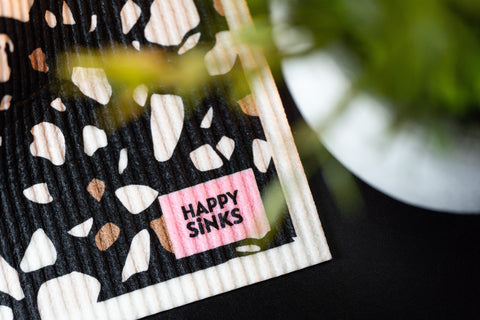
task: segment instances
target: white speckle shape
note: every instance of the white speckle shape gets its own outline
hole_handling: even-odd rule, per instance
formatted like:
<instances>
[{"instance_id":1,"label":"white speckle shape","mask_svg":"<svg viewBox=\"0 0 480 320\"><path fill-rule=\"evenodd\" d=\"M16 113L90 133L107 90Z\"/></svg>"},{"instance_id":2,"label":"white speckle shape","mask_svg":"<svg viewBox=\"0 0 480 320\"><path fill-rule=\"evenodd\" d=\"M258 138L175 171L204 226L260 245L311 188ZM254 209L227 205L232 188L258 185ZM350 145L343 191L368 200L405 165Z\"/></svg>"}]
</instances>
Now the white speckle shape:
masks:
<instances>
[{"instance_id":1,"label":"white speckle shape","mask_svg":"<svg viewBox=\"0 0 480 320\"><path fill-rule=\"evenodd\" d=\"M7 51L12 52L14 52L14 46L12 41L8 35L4 34L0 34L0 83L9 81L11 73L11 69L8 63L8 60ZM0 5L1 9L2 5Z\"/></svg>"},{"instance_id":2,"label":"white speckle shape","mask_svg":"<svg viewBox=\"0 0 480 320\"><path fill-rule=\"evenodd\" d=\"M140 7L134 2L132 0L128 0L124 5L120 13L122 26L122 32L125 34L129 33L130 31L137 22L140 16L142 11Z\"/></svg>"},{"instance_id":3,"label":"white speckle shape","mask_svg":"<svg viewBox=\"0 0 480 320\"><path fill-rule=\"evenodd\" d=\"M138 51L140 51L140 42L136 40L135 40L133 41L132 42L132 46Z\"/></svg>"},{"instance_id":4,"label":"white speckle shape","mask_svg":"<svg viewBox=\"0 0 480 320\"><path fill-rule=\"evenodd\" d=\"M173 95L162 95L154 94L151 98L151 128L153 144L154 154L157 161L162 162L170 160L177 145L184 125L184 105L181 97Z\"/></svg>"},{"instance_id":5,"label":"white speckle shape","mask_svg":"<svg viewBox=\"0 0 480 320\"><path fill-rule=\"evenodd\" d=\"M35 0L16 0L14 1L0 1L0 17L10 18L24 22L28 22L30 19L29 13L32 6Z\"/></svg>"},{"instance_id":6,"label":"white speckle shape","mask_svg":"<svg viewBox=\"0 0 480 320\"><path fill-rule=\"evenodd\" d=\"M42 204L47 204L52 202L54 198L50 195L48 187L46 183L39 183L28 188L23 191L24 196L29 200L35 203Z\"/></svg>"},{"instance_id":7,"label":"white speckle shape","mask_svg":"<svg viewBox=\"0 0 480 320\"><path fill-rule=\"evenodd\" d=\"M0 268L1 272L0 281L0 291L5 293L11 296L15 299L19 301L24 298L24 293L21 286L18 273L4 258L0 256ZM4 319L1 316L0 319Z\"/></svg>"},{"instance_id":8,"label":"white speckle shape","mask_svg":"<svg viewBox=\"0 0 480 320\"><path fill-rule=\"evenodd\" d=\"M119 174L123 174L124 170L127 168L128 164L128 152L126 148L125 148L120 151L120 153L118 167Z\"/></svg>"},{"instance_id":9,"label":"white speckle shape","mask_svg":"<svg viewBox=\"0 0 480 320\"><path fill-rule=\"evenodd\" d=\"M261 239L265 237L268 233L269 232L266 232L262 233L256 236L251 236L251 238L257 239Z\"/></svg>"},{"instance_id":10,"label":"white speckle shape","mask_svg":"<svg viewBox=\"0 0 480 320\"><path fill-rule=\"evenodd\" d=\"M30 152L35 157L41 157L47 159L57 166L63 165L65 162L65 155L66 149L64 136L61 130L54 124L46 122L35 125L31 130L31 134L33 135L33 141L30 145Z\"/></svg>"},{"instance_id":11,"label":"white speckle shape","mask_svg":"<svg viewBox=\"0 0 480 320\"><path fill-rule=\"evenodd\" d=\"M223 166L223 161L218 155L213 148L209 145L204 145L190 153L190 157L193 163L198 170L203 171L207 171L217 169Z\"/></svg>"},{"instance_id":12,"label":"white speckle shape","mask_svg":"<svg viewBox=\"0 0 480 320\"><path fill-rule=\"evenodd\" d=\"M65 319L66 315L72 314L74 312L82 311L82 315L83 319L91 319L95 317L92 309L97 302L101 288L100 281L91 276L77 272L72 273L50 280L41 285L37 297L37 303L40 316L42 320ZM60 299L59 303L52 303L52 296Z\"/></svg>"},{"instance_id":13,"label":"white speckle shape","mask_svg":"<svg viewBox=\"0 0 480 320\"><path fill-rule=\"evenodd\" d=\"M257 245L244 245L246 246L241 246L236 248L236 251L242 253L253 253L258 252L262 249Z\"/></svg>"},{"instance_id":14,"label":"white speckle shape","mask_svg":"<svg viewBox=\"0 0 480 320\"><path fill-rule=\"evenodd\" d=\"M83 128L83 135L84 151L88 156L92 156L98 149L106 147L108 144L108 140L105 131L94 126L89 125Z\"/></svg>"},{"instance_id":15,"label":"white speckle shape","mask_svg":"<svg viewBox=\"0 0 480 320\"><path fill-rule=\"evenodd\" d=\"M99 103L105 105L109 103L112 93L112 88L108 81L106 74L104 70L99 68L92 68L74 67L72 75L72 82L79 88L82 93L98 102Z\"/></svg>"},{"instance_id":16,"label":"white speckle shape","mask_svg":"<svg viewBox=\"0 0 480 320\"><path fill-rule=\"evenodd\" d=\"M197 9L193 0L154 0L151 6L151 17L144 31L145 38L149 41L164 46L178 46L181 42L186 33L196 27L200 22L200 18Z\"/></svg>"},{"instance_id":17,"label":"white speckle shape","mask_svg":"<svg viewBox=\"0 0 480 320\"><path fill-rule=\"evenodd\" d=\"M57 23L57 20L55 14L48 10L46 10L45 15L45 20L50 28L52 28L56 27Z\"/></svg>"},{"instance_id":18,"label":"white speckle shape","mask_svg":"<svg viewBox=\"0 0 480 320\"><path fill-rule=\"evenodd\" d=\"M66 25L73 25L76 23L70 8L69 8L68 4L64 1L63 3L62 10L62 15L63 23Z\"/></svg>"},{"instance_id":19,"label":"white speckle shape","mask_svg":"<svg viewBox=\"0 0 480 320\"><path fill-rule=\"evenodd\" d=\"M0 138L0 146L2 146L3 139L1 135Z\"/></svg>"},{"instance_id":20,"label":"white speckle shape","mask_svg":"<svg viewBox=\"0 0 480 320\"><path fill-rule=\"evenodd\" d=\"M89 31L90 33L96 30L97 26L97 19L98 21L97 15L92 15L91 18L91 25Z\"/></svg>"},{"instance_id":21,"label":"white speckle shape","mask_svg":"<svg viewBox=\"0 0 480 320\"><path fill-rule=\"evenodd\" d=\"M57 257L57 253L55 248L52 242L45 233L43 229L39 229L34 232L31 238L30 242L20 263L20 269L26 273L35 271L51 265L55 264Z\"/></svg>"},{"instance_id":22,"label":"white speckle shape","mask_svg":"<svg viewBox=\"0 0 480 320\"><path fill-rule=\"evenodd\" d=\"M147 186L139 185L129 185L116 190L115 194L120 201L123 205L130 213L134 214L138 214L150 207L157 197L159 192Z\"/></svg>"},{"instance_id":23,"label":"white speckle shape","mask_svg":"<svg viewBox=\"0 0 480 320\"><path fill-rule=\"evenodd\" d=\"M10 95L5 95L2 99L0 103L0 111L5 111L9 109L11 104L12 96Z\"/></svg>"},{"instance_id":24,"label":"white speckle shape","mask_svg":"<svg viewBox=\"0 0 480 320\"><path fill-rule=\"evenodd\" d=\"M11 308L6 306L2 306L4 305L0 306L0 319L5 320L12 320L14 319L13 314L13 312Z\"/></svg>"},{"instance_id":25,"label":"white speckle shape","mask_svg":"<svg viewBox=\"0 0 480 320\"><path fill-rule=\"evenodd\" d=\"M133 92L133 98L136 103L141 106L144 107L146 103L148 96L148 88L146 85L142 84L135 88Z\"/></svg>"},{"instance_id":26,"label":"white speckle shape","mask_svg":"<svg viewBox=\"0 0 480 320\"><path fill-rule=\"evenodd\" d=\"M67 232L69 234L75 237L82 238L87 237L90 232L93 225L93 218L91 218L76 226Z\"/></svg>"},{"instance_id":27,"label":"white speckle shape","mask_svg":"<svg viewBox=\"0 0 480 320\"><path fill-rule=\"evenodd\" d=\"M233 67L235 63L237 56L237 52L234 47L230 32L228 31L221 31L216 34L216 43L213 49L208 52L205 57L205 63L208 71L210 75L214 76L228 73Z\"/></svg>"},{"instance_id":28,"label":"white speckle shape","mask_svg":"<svg viewBox=\"0 0 480 320\"><path fill-rule=\"evenodd\" d=\"M178 54L181 55L187 52L195 47L198 43L201 37L201 33L200 32L192 35L188 38L180 49L179 48Z\"/></svg>"},{"instance_id":29,"label":"white speckle shape","mask_svg":"<svg viewBox=\"0 0 480 320\"><path fill-rule=\"evenodd\" d=\"M66 111L66 107L63 103L61 99L62 98L57 98L51 102L50 106L60 112L62 112Z\"/></svg>"},{"instance_id":30,"label":"white speckle shape","mask_svg":"<svg viewBox=\"0 0 480 320\"><path fill-rule=\"evenodd\" d=\"M235 148L235 141L232 139L228 137L224 136L218 143L216 146L216 149L228 160L230 160Z\"/></svg>"},{"instance_id":31,"label":"white speckle shape","mask_svg":"<svg viewBox=\"0 0 480 320\"><path fill-rule=\"evenodd\" d=\"M126 281L133 275L140 272L147 271L149 266L150 254L150 236L148 230L144 229L137 234L133 239L128 253L124 267L122 271L122 282Z\"/></svg>"},{"instance_id":32,"label":"white speckle shape","mask_svg":"<svg viewBox=\"0 0 480 320\"><path fill-rule=\"evenodd\" d=\"M267 141L259 139L255 139L252 144L252 148L254 164L260 172L265 173L267 172L269 164L272 158L272 153L270 145Z\"/></svg>"},{"instance_id":33,"label":"white speckle shape","mask_svg":"<svg viewBox=\"0 0 480 320\"><path fill-rule=\"evenodd\" d=\"M213 117L213 108L210 108L202 121L200 126L202 129L206 129L210 128L212 123Z\"/></svg>"}]
</instances>

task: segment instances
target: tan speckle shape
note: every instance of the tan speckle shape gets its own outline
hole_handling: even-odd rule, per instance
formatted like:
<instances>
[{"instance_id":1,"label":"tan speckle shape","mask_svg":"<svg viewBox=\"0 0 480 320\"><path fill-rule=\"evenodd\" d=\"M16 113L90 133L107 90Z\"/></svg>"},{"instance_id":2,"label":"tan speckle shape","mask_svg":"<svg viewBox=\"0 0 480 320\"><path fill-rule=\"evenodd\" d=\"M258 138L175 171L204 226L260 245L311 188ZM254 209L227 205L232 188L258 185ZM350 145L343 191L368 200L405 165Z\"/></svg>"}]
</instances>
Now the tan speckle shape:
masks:
<instances>
[{"instance_id":1,"label":"tan speckle shape","mask_svg":"<svg viewBox=\"0 0 480 320\"><path fill-rule=\"evenodd\" d=\"M252 95L249 95L244 98L238 101L238 103L244 113L250 116L259 116L258 113L256 104L254 99Z\"/></svg>"},{"instance_id":2,"label":"tan speckle shape","mask_svg":"<svg viewBox=\"0 0 480 320\"><path fill-rule=\"evenodd\" d=\"M160 241L160 242L164 249L172 253L174 253L173 245L172 245L165 221L163 216L158 219L154 220L150 222L150 226L154 231Z\"/></svg>"},{"instance_id":3,"label":"tan speckle shape","mask_svg":"<svg viewBox=\"0 0 480 320\"><path fill-rule=\"evenodd\" d=\"M118 238L120 233L120 228L116 225L112 223L107 223L98 231L95 237L95 242L97 246L100 251L104 251L111 247L115 242Z\"/></svg>"},{"instance_id":4,"label":"tan speckle shape","mask_svg":"<svg viewBox=\"0 0 480 320\"><path fill-rule=\"evenodd\" d=\"M213 0L214 6L214 7L216 10L220 15L225 16L225 14L223 6L221 2L221 0Z\"/></svg>"},{"instance_id":5,"label":"tan speckle shape","mask_svg":"<svg viewBox=\"0 0 480 320\"><path fill-rule=\"evenodd\" d=\"M93 179L89 184L87 187L87 191L99 202L100 202L104 194L105 190L105 183L102 181L98 179Z\"/></svg>"},{"instance_id":6,"label":"tan speckle shape","mask_svg":"<svg viewBox=\"0 0 480 320\"><path fill-rule=\"evenodd\" d=\"M33 69L37 71L46 73L50 70L46 62L46 56L42 49L40 48L36 48L29 56L32 66Z\"/></svg>"}]
</instances>

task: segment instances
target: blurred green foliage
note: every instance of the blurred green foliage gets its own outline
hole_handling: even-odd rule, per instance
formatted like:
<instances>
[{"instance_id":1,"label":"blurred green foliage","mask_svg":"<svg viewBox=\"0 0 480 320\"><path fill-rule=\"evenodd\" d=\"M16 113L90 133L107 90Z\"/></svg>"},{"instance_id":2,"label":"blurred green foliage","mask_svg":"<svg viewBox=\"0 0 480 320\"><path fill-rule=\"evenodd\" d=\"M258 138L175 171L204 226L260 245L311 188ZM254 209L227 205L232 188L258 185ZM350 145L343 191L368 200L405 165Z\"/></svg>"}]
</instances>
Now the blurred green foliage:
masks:
<instances>
[{"instance_id":1,"label":"blurred green foliage","mask_svg":"<svg viewBox=\"0 0 480 320\"><path fill-rule=\"evenodd\" d=\"M303 38L311 41L310 50L319 49L331 50L354 74L353 97L357 91L369 92L394 108L397 120L414 119L426 121L436 127L440 121L451 119L458 121L479 123L480 119L480 1L475 0L255 0L247 0L255 23L255 28L249 27L234 34L235 42L262 48L274 73L279 75L282 55L276 48L273 41L270 13L270 3L279 3L287 8L286 27L304 34ZM159 82L187 89L205 81L204 73L198 71L204 66L204 53L201 48L197 48L188 58L159 57L159 53L150 51L134 54L118 50L110 55L109 79L123 83ZM92 64L105 62L99 55L89 52L80 58ZM176 72L164 72L173 68Z\"/></svg>"},{"instance_id":2,"label":"blurred green foliage","mask_svg":"<svg viewBox=\"0 0 480 320\"><path fill-rule=\"evenodd\" d=\"M289 23L292 27L301 28L310 32L313 40L313 49L320 48L339 50L349 56L348 63L354 64L357 90L367 91L384 100L394 107L398 119L419 119L434 122L440 119L450 119L479 122L480 116L480 1L475 0L277 0L289 4Z\"/></svg>"}]
</instances>

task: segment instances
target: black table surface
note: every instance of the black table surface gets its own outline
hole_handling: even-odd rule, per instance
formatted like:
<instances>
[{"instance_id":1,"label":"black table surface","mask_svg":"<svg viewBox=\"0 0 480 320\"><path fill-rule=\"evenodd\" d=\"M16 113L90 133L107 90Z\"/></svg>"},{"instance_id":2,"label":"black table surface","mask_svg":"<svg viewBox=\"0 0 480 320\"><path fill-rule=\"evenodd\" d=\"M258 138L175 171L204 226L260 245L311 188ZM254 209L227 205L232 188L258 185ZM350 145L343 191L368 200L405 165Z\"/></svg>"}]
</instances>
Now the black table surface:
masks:
<instances>
[{"instance_id":1,"label":"black table surface","mask_svg":"<svg viewBox=\"0 0 480 320\"><path fill-rule=\"evenodd\" d=\"M333 257L330 261L276 278L200 301L146 318L150 320L163 319L387 319L480 319L480 215L463 215L435 212L404 204L376 190L359 179L355 179L364 203L355 210L354 214L346 214L339 209L340 199L334 198L320 168L309 175L309 183ZM281 91L289 121L294 124L303 121L287 90L283 87Z\"/></svg>"}]
</instances>

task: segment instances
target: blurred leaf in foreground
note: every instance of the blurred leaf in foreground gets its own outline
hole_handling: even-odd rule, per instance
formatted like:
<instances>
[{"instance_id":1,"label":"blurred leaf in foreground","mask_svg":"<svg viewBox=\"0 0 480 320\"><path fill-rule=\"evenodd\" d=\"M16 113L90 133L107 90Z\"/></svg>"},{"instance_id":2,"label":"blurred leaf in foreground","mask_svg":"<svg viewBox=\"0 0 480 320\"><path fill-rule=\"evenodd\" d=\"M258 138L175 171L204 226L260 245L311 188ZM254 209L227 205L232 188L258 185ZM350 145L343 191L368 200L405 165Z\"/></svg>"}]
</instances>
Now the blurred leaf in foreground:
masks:
<instances>
[{"instance_id":1,"label":"blurred leaf in foreground","mask_svg":"<svg viewBox=\"0 0 480 320\"><path fill-rule=\"evenodd\" d=\"M289 18L291 26L304 27L312 32L316 48L335 48L346 51L357 65L357 81L360 90L364 90L389 101L399 119L414 119L434 122L441 118L449 118L462 121L479 121L480 109L480 2L465 0L370 0L358 1L336 0L280 0L288 3L291 9Z\"/></svg>"}]
</instances>

